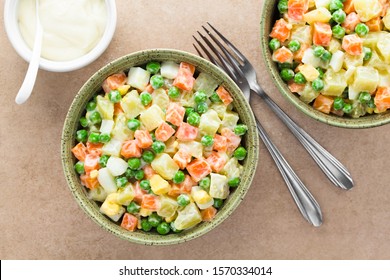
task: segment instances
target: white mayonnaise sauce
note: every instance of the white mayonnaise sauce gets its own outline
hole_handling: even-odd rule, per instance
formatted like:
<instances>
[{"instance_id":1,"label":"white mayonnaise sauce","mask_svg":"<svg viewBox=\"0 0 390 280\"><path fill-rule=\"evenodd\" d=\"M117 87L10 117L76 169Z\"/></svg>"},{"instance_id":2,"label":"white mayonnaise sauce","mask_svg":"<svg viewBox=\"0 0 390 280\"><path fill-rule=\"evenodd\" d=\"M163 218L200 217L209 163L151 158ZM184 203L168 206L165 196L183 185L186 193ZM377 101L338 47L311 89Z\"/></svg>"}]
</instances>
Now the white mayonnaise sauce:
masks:
<instances>
[{"instance_id":1,"label":"white mayonnaise sauce","mask_svg":"<svg viewBox=\"0 0 390 280\"><path fill-rule=\"evenodd\" d=\"M80 57L84 55L94 48L101 38L104 32L107 22L107 9L104 0L39 0L40 4L39 15L42 27L44 32L41 56L47 59L55 61L69 61ZM21 33L28 46L32 49L34 43L35 29L35 0L20 0L18 11L18 20Z\"/></svg>"}]
</instances>

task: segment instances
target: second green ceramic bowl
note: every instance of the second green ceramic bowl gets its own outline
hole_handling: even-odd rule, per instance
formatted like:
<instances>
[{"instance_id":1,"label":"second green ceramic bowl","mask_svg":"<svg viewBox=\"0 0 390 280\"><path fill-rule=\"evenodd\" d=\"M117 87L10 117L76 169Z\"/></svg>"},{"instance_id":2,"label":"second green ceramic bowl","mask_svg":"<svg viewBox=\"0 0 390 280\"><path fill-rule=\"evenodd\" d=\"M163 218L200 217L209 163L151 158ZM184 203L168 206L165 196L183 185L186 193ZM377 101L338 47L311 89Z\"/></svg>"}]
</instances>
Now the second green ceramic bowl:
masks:
<instances>
[{"instance_id":1,"label":"second green ceramic bowl","mask_svg":"<svg viewBox=\"0 0 390 280\"><path fill-rule=\"evenodd\" d=\"M267 68L271 74L274 82L284 97L297 107L301 111L312 118L324 123L338 127L349 128L367 128L374 127L386 124L390 122L390 111L382 114L375 114L362 117L358 119L354 119L345 117L341 117L334 115L328 115L318 111L309 105L300 100L296 95L291 92L283 80L281 79L277 65L272 59L272 55L268 45L270 39L269 35L273 26L279 15L277 7L278 0L268 0L263 2L263 3L260 27L262 53L266 63Z\"/></svg>"},{"instance_id":2,"label":"second green ceramic bowl","mask_svg":"<svg viewBox=\"0 0 390 280\"><path fill-rule=\"evenodd\" d=\"M81 207L95 222L108 231L122 238L132 242L148 245L166 245L184 242L202 235L210 231L227 218L233 212L243 199L251 183L257 167L259 141L253 114L250 107L243 94L234 82L221 70L209 62L195 55L177 50L157 49L137 52L120 58L108 64L95 73L84 85L73 100L65 120L61 143L62 162L64 171L70 190ZM240 117L241 121L248 126L248 131L243 140L243 144L247 149L248 153L244 163L244 169L239 187L231 193L214 219L210 222L203 222L192 228L177 234L170 234L163 236L156 233L151 233L140 231L130 232L124 229L117 223L112 222L109 218L100 213L98 204L88 199L86 190L81 184L79 178L74 169L75 160L70 150L75 144L75 134L78 128L79 119L84 112L87 103L95 93L99 91L103 82L108 76L121 71L126 71L133 66L144 65L151 60L164 61L187 62L193 64L199 72L204 72L212 76L230 92L234 99L233 104ZM239 235L240 228L235 231Z\"/></svg>"}]
</instances>

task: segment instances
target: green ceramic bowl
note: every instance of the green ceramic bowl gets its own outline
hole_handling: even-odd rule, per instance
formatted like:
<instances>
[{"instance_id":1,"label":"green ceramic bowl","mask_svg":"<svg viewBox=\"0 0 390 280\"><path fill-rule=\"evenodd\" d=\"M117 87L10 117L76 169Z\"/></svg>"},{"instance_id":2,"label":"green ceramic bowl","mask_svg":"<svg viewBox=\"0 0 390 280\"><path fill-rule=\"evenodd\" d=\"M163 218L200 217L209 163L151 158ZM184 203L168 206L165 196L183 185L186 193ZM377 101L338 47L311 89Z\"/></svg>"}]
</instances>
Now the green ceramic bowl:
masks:
<instances>
[{"instance_id":1,"label":"green ceramic bowl","mask_svg":"<svg viewBox=\"0 0 390 280\"><path fill-rule=\"evenodd\" d=\"M209 62L195 55L177 50L157 49L137 52L120 58L108 64L95 73L84 85L73 100L65 120L61 143L62 163L67 182L72 193L83 210L97 223L105 229L122 238L132 242L148 245L164 245L181 243L202 235L213 229L228 217L241 202L250 186L257 167L259 141L252 111L243 94L234 82L223 72ZM203 222L192 228L177 234L170 234L163 236L153 233L146 233L142 231L129 232L121 227L99 212L99 207L97 203L88 199L86 190L81 184L78 176L74 170L75 159L71 153L71 149L75 144L74 136L78 127L78 121L82 114L87 103L94 94L100 90L102 84L106 77L120 71L126 71L133 66L143 65L152 60L163 61L169 60L179 62L184 61L195 65L198 71L207 73L211 75L230 91L234 99L233 104L240 117L241 121L247 125L249 129L243 140L248 152L245 162L240 186L232 192L212 222ZM239 234L239 228L236 233Z\"/></svg>"},{"instance_id":2,"label":"green ceramic bowl","mask_svg":"<svg viewBox=\"0 0 390 280\"><path fill-rule=\"evenodd\" d=\"M278 0L268 0L263 2L263 3L260 27L261 31L261 39L262 53L266 63L267 68L271 74L276 85L285 98L297 107L301 111L307 115L317 120L330 125L346 128L367 128L374 127L386 124L390 122L390 111L382 114L375 114L362 117L358 119L354 119L345 117L341 117L334 115L328 115L318 111L300 100L296 95L291 92L285 83L280 77L277 65L272 60L272 55L268 45L270 37L269 36L273 25L280 15L277 6Z\"/></svg>"}]
</instances>

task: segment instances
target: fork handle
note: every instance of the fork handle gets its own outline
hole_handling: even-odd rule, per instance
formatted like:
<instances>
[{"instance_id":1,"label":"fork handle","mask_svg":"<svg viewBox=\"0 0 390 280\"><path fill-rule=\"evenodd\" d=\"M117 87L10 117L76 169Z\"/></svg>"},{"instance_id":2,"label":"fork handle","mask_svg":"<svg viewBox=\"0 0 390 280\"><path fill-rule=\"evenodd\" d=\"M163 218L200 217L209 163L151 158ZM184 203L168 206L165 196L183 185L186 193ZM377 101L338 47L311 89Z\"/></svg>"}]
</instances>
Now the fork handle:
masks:
<instances>
[{"instance_id":1,"label":"fork handle","mask_svg":"<svg viewBox=\"0 0 390 280\"><path fill-rule=\"evenodd\" d=\"M343 189L348 190L353 187L353 181L351 176L347 169L333 156L327 151L314 139L293 121L260 87L253 91L264 99L264 100L275 113L279 117L308 152L320 168L333 184Z\"/></svg>"},{"instance_id":2,"label":"fork handle","mask_svg":"<svg viewBox=\"0 0 390 280\"><path fill-rule=\"evenodd\" d=\"M322 213L319 205L315 199L299 178L279 151L276 147L272 142L267 134L264 129L256 118L257 125L257 129L260 137L264 143L271 155L277 166L297 206L304 218L310 223L316 227L319 227L322 223Z\"/></svg>"}]
</instances>

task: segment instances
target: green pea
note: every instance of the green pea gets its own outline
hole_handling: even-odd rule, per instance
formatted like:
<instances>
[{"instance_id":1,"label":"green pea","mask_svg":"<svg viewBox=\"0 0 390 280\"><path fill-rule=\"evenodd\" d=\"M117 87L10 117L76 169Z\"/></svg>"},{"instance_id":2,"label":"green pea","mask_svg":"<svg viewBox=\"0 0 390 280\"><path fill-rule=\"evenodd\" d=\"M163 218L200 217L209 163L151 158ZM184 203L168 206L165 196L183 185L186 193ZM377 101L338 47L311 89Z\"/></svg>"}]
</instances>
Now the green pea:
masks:
<instances>
[{"instance_id":1,"label":"green pea","mask_svg":"<svg viewBox=\"0 0 390 280\"><path fill-rule=\"evenodd\" d=\"M186 206L190 203L190 199L188 195L186 194L180 194L177 198L177 202L179 206L185 207Z\"/></svg>"},{"instance_id":2,"label":"green pea","mask_svg":"<svg viewBox=\"0 0 390 280\"><path fill-rule=\"evenodd\" d=\"M362 37L366 36L369 32L369 28L366 24L362 23L358 23L355 28L355 32L361 37Z\"/></svg>"},{"instance_id":3,"label":"green pea","mask_svg":"<svg viewBox=\"0 0 390 280\"><path fill-rule=\"evenodd\" d=\"M81 174L85 173L84 164L83 162L79 161L74 165L74 168L77 173L81 175Z\"/></svg>"},{"instance_id":4,"label":"green pea","mask_svg":"<svg viewBox=\"0 0 390 280\"><path fill-rule=\"evenodd\" d=\"M102 119L100 113L96 111L95 111L89 116L89 120L90 120L92 124L97 124L101 123Z\"/></svg>"},{"instance_id":5,"label":"green pea","mask_svg":"<svg viewBox=\"0 0 390 280\"><path fill-rule=\"evenodd\" d=\"M142 158L145 162L150 163L153 161L155 156L154 156L153 152L146 150L148 151L144 151L143 155L142 153Z\"/></svg>"},{"instance_id":6,"label":"green pea","mask_svg":"<svg viewBox=\"0 0 390 280\"><path fill-rule=\"evenodd\" d=\"M214 140L212 136L208 135L204 135L201 139L201 144L206 147L210 147L213 146L214 142Z\"/></svg>"},{"instance_id":7,"label":"green pea","mask_svg":"<svg viewBox=\"0 0 390 280\"><path fill-rule=\"evenodd\" d=\"M104 168L105 166L106 168L107 162L110 157L109 155L102 155L99 159L99 163L100 167Z\"/></svg>"},{"instance_id":8,"label":"green pea","mask_svg":"<svg viewBox=\"0 0 390 280\"><path fill-rule=\"evenodd\" d=\"M174 176L172 180L175 184L179 184L183 182L185 179L185 175L183 171L180 170L178 171L174 174Z\"/></svg>"},{"instance_id":9,"label":"green pea","mask_svg":"<svg viewBox=\"0 0 390 280\"><path fill-rule=\"evenodd\" d=\"M278 9L281 14L286 13L288 10L288 0L279 0L278 5L277 4Z\"/></svg>"},{"instance_id":10,"label":"green pea","mask_svg":"<svg viewBox=\"0 0 390 280\"><path fill-rule=\"evenodd\" d=\"M353 111L353 107L352 104L346 103L345 103L343 107L343 109L344 113L349 114Z\"/></svg>"},{"instance_id":11,"label":"green pea","mask_svg":"<svg viewBox=\"0 0 390 280\"><path fill-rule=\"evenodd\" d=\"M273 38L271 41L270 39L269 46L272 51L274 51L280 48L281 47L281 43L280 42L277 38Z\"/></svg>"},{"instance_id":12,"label":"green pea","mask_svg":"<svg viewBox=\"0 0 390 280\"><path fill-rule=\"evenodd\" d=\"M162 235L166 235L167 234L170 232L170 225L167 223L165 222L160 223L157 227L157 232Z\"/></svg>"},{"instance_id":13,"label":"green pea","mask_svg":"<svg viewBox=\"0 0 390 280\"><path fill-rule=\"evenodd\" d=\"M324 70L322 68L318 67L316 69L319 73L319 77L317 78L323 79L324 75Z\"/></svg>"},{"instance_id":14,"label":"green pea","mask_svg":"<svg viewBox=\"0 0 390 280\"><path fill-rule=\"evenodd\" d=\"M117 177L115 178L116 186L121 188L122 187L123 187L128 183L128 179L125 177Z\"/></svg>"},{"instance_id":15,"label":"green pea","mask_svg":"<svg viewBox=\"0 0 390 280\"><path fill-rule=\"evenodd\" d=\"M110 135L106 133L102 133L104 134L100 134L99 138L99 142L104 143L106 143L110 141L111 139Z\"/></svg>"},{"instance_id":16,"label":"green pea","mask_svg":"<svg viewBox=\"0 0 390 280\"><path fill-rule=\"evenodd\" d=\"M214 202L213 206L217 209L221 208L223 204L223 199L214 198Z\"/></svg>"},{"instance_id":17,"label":"green pea","mask_svg":"<svg viewBox=\"0 0 390 280\"><path fill-rule=\"evenodd\" d=\"M131 168L127 168L125 174L125 175L128 179L129 180L135 177L136 171L137 170L132 170Z\"/></svg>"},{"instance_id":18,"label":"green pea","mask_svg":"<svg viewBox=\"0 0 390 280\"><path fill-rule=\"evenodd\" d=\"M152 96L151 94L147 92L142 92L144 93L141 93L140 97L141 103L145 106L149 105L150 104L152 100Z\"/></svg>"},{"instance_id":19,"label":"green pea","mask_svg":"<svg viewBox=\"0 0 390 280\"><path fill-rule=\"evenodd\" d=\"M175 226L173 221L172 223L171 221L170 226L171 230L175 233L179 233L183 231L181 230L176 229L176 227Z\"/></svg>"},{"instance_id":20,"label":"green pea","mask_svg":"<svg viewBox=\"0 0 390 280\"><path fill-rule=\"evenodd\" d=\"M240 147L236 149L234 153L234 157L238 159L239 160L244 160L247 154L247 152L245 148L244 147Z\"/></svg>"},{"instance_id":21,"label":"green pea","mask_svg":"<svg viewBox=\"0 0 390 280\"><path fill-rule=\"evenodd\" d=\"M161 153L165 150L166 146L163 142L159 141L155 141L155 143L154 141L152 145L152 149L156 154Z\"/></svg>"},{"instance_id":22,"label":"green pea","mask_svg":"<svg viewBox=\"0 0 390 280\"><path fill-rule=\"evenodd\" d=\"M86 127L88 126L88 121L86 117L81 117L79 121L81 126L85 128Z\"/></svg>"},{"instance_id":23,"label":"green pea","mask_svg":"<svg viewBox=\"0 0 390 280\"><path fill-rule=\"evenodd\" d=\"M155 61L150 61L152 62L147 63L146 68L146 70L152 74L157 74L159 71L161 67L160 63Z\"/></svg>"},{"instance_id":24,"label":"green pea","mask_svg":"<svg viewBox=\"0 0 390 280\"><path fill-rule=\"evenodd\" d=\"M239 124L234 127L234 133L239 136L245 135L248 129L248 127L244 124Z\"/></svg>"},{"instance_id":25,"label":"green pea","mask_svg":"<svg viewBox=\"0 0 390 280\"><path fill-rule=\"evenodd\" d=\"M323 91L324 85L323 79L322 81L320 78L319 78L315 79L312 83L312 88L317 92L321 91L322 89Z\"/></svg>"},{"instance_id":26,"label":"green pea","mask_svg":"<svg viewBox=\"0 0 390 280\"><path fill-rule=\"evenodd\" d=\"M141 227L143 231L148 232L153 228L149 221L146 219L141 219Z\"/></svg>"},{"instance_id":27,"label":"green pea","mask_svg":"<svg viewBox=\"0 0 390 280\"><path fill-rule=\"evenodd\" d=\"M200 122L200 115L196 112L192 112L194 113L189 113L191 114L187 117L187 121L190 125L195 126L199 126Z\"/></svg>"},{"instance_id":28,"label":"green pea","mask_svg":"<svg viewBox=\"0 0 390 280\"><path fill-rule=\"evenodd\" d=\"M139 181L143 179L145 175L143 170L137 170L135 173L134 178Z\"/></svg>"},{"instance_id":29,"label":"green pea","mask_svg":"<svg viewBox=\"0 0 390 280\"><path fill-rule=\"evenodd\" d=\"M122 98L120 92L117 90L114 90L110 91L108 96L110 101L113 103L117 103L121 101Z\"/></svg>"},{"instance_id":30,"label":"green pea","mask_svg":"<svg viewBox=\"0 0 390 280\"><path fill-rule=\"evenodd\" d=\"M127 126L130 130L135 131L139 128L141 124L139 120L135 119L130 119L129 121L128 119Z\"/></svg>"},{"instance_id":31,"label":"green pea","mask_svg":"<svg viewBox=\"0 0 390 280\"><path fill-rule=\"evenodd\" d=\"M286 82L287 82L293 79L295 74L293 70L291 69L284 68L286 69L282 69L280 73L282 79Z\"/></svg>"},{"instance_id":32,"label":"green pea","mask_svg":"<svg viewBox=\"0 0 390 280\"><path fill-rule=\"evenodd\" d=\"M160 217L157 213L153 212L150 216L149 214L148 220L150 224L154 227L157 227L162 221L162 217Z\"/></svg>"},{"instance_id":33,"label":"green pea","mask_svg":"<svg viewBox=\"0 0 390 280\"><path fill-rule=\"evenodd\" d=\"M346 17L346 13L341 9L339 9L334 12L333 11L332 18L333 20L339 24L341 24L345 21Z\"/></svg>"},{"instance_id":34,"label":"green pea","mask_svg":"<svg viewBox=\"0 0 390 280\"><path fill-rule=\"evenodd\" d=\"M198 184L199 184L199 187L208 192L209 192L211 181L210 177L208 176L200 180Z\"/></svg>"},{"instance_id":35,"label":"green pea","mask_svg":"<svg viewBox=\"0 0 390 280\"><path fill-rule=\"evenodd\" d=\"M194 95L194 99L195 103L199 104L200 103L206 102L207 98L207 96L205 92L203 91L196 91Z\"/></svg>"},{"instance_id":36,"label":"green pea","mask_svg":"<svg viewBox=\"0 0 390 280\"><path fill-rule=\"evenodd\" d=\"M90 103L87 103L86 109L87 111L91 111L95 110L96 106L97 106L96 102L92 101L88 102Z\"/></svg>"},{"instance_id":37,"label":"green pea","mask_svg":"<svg viewBox=\"0 0 390 280\"><path fill-rule=\"evenodd\" d=\"M298 72L294 77L294 82L298 84L305 84L307 82L305 76L300 72Z\"/></svg>"},{"instance_id":38,"label":"green pea","mask_svg":"<svg viewBox=\"0 0 390 280\"><path fill-rule=\"evenodd\" d=\"M82 142L86 142L88 137L88 133L87 131L83 129L84 130L78 130L76 133L76 137L77 141Z\"/></svg>"},{"instance_id":39,"label":"green pea","mask_svg":"<svg viewBox=\"0 0 390 280\"><path fill-rule=\"evenodd\" d=\"M145 190L147 191L151 189L150 182L149 180L142 180L140 183L140 187Z\"/></svg>"},{"instance_id":40,"label":"green pea","mask_svg":"<svg viewBox=\"0 0 390 280\"><path fill-rule=\"evenodd\" d=\"M218 94L215 92L213 92L213 93L210 97L211 102L216 103L221 103L222 101Z\"/></svg>"},{"instance_id":41,"label":"green pea","mask_svg":"<svg viewBox=\"0 0 390 280\"><path fill-rule=\"evenodd\" d=\"M331 0L329 7L329 10L332 12L337 11L335 10L343 9L344 6L343 5L342 1L338 0Z\"/></svg>"},{"instance_id":42,"label":"green pea","mask_svg":"<svg viewBox=\"0 0 390 280\"><path fill-rule=\"evenodd\" d=\"M335 25L332 29L332 33L334 38L338 39L342 39L345 35L346 31L344 28L339 25Z\"/></svg>"},{"instance_id":43,"label":"green pea","mask_svg":"<svg viewBox=\"0 0 390 280\"><path fill-rule=\"evenodd\" d=\"M92 132L89 136L88 139L89 142L94 143L99 143L99 139L100 137L99 133Z\"/></svg>"},{"instance_id":44,"label":"green pea","mask_svg":"<svg viewBox=\"0 0 390 280\"><path fill-rule=\"evenodd\" d=\"M177 87L173 86L169 88L168 92L168 96L173 99L176 99L180 97L180 91Z\"/></svg>"},{"instance_id":45,"label":"green pea","mask_svg":"<svg viewBox=\"0 0 390 280\"><path fill-rule=\"evenodd\" d=\"M187 118L190 114L195 112L195 109L191 107L186 107L185 110L185 115Z\"/></svg>"},{"instance_id":46,"label":"green pea","mask_svg":"<svg viewBox=\"0 0 390 280\"><path fill-rule=\"evenodd\" d=\"M150 135L153 141L156 141L155 132L153 131L154 132L150 132Z\"/></svg>"},{"instance_id":47,"label":"green pea","mask_svg":"<svg viewBox=\"0 0 390 280\"><path fill-rule=\"evenodd\" d=\"M362 104L365 104L369 102L371 99L371 94L368 92L361 92L358 99L360 100L358 101Z\"/></svg>"},{"instance_id":48,"label":"green pea","mask_svg":"<svg viewBox=\"0 0 390 280\"><path fill-rule=\"evenodd\" d=\"M288 48L293 52L297 52L301 47L301 45L299 41L295 40L291 40L288 45Z\"/></svg>"},{"instance_id":49,"label":"green pea","mask_svg":"<svg viewBox=\"0 0 390 280\"><path fill-rule=\"evenodd\" d=\"M141 207L136 203L133 200L127 207L127 212L128 212L132 214L134 214L139 212Z\"/></svg>"},{"instance_id":50,"label":"green pea","mask_svg":"<svg viewBox=\"0 0 390 280\"><path fill-rule=\"evenodd\" d=\"M364 58L362 59L365 61L367 61L371 59L373 54L371 48L365 47L363 47Z\"/></svg>"},{"instance_id":51,"label":"green pea","mask_svg":"<svg viewBox=\"0 0 390 280\"><path fill-rule=\"evenodd\" d=\"M202 103L198 103L196 106L196 110L199 114L203 114L203 113L207 112L208 108L208 106L206 102L200 102Z\"/></svg>"},{"instance_id":52,"label":"green pea","mask_svg":"<svg viewBox=\"0 0 390 280\"><path fill-rule=\"evenodd\" d=\"M240 178L238 177L237 177L230 179L228 182L228 186L234 188L238 186L240 182Z\"/></svg>"},{"instance_id":53,"label":"green pea","mask_svg":"<svg viewBox=\"0 0 390 280\"><path fill-rule=\"evenodd\" d=\"M322 54L320 58L324 61L326 62L331 60L332 56L332 55L329 51L325 50L323 54Z\"/></svg>"},{"instance_id":54,"label":"green pea","mask_svg":"<svg viewBox=\"0 0 390 280\"><path fill-rule=\"evenodd\" d=\"M339 97L336 97L334 101L333 107L335 111L336 110L337 111L343 109L344 105L344 101L343 98Z\"/></svg>"},{"instance_id":55,"label":"green pea","mask_svg":"<svg viewBox=\"0 0 390 280\"><path fill-rule=\"evenodd\" d=\"M314 56L319 57L321 57L324 52L325 52L325 48L322 46L315 46L313 50L314 54Z\"/></svg>"},{"instance_id":56,"label":"green pea","mask_svg":"<svg viewBox=\"0 0 390 280\"><path fill-rule=\"evenodd\" d=\"M130 158L128 161L128 165L130 169L134 170L138 170L141 166L141 160L138 158Z\"/></svg>"},{"instance_id":57,"label":"green pea","mask_svg":"<svg viewBox=\"0 0 390 280\"><path fill-rule=\"evenodd\" d=\"M376 108L375 102L373 98L371 98L371 100L367 102L367 106L370 108Z\"/></svg>"},{"instance_id":58,"label":"green pea","mask_svg":"<svg viewBox=\"0 0 390 280\"><path fill-rule=\"evenodd\" d=\"M162 76L160 75L153 75L150 79L150 83L153 88L153 89L157 89L163 87L164 83L164 80Z\"/></svg>"}]
</instances>

